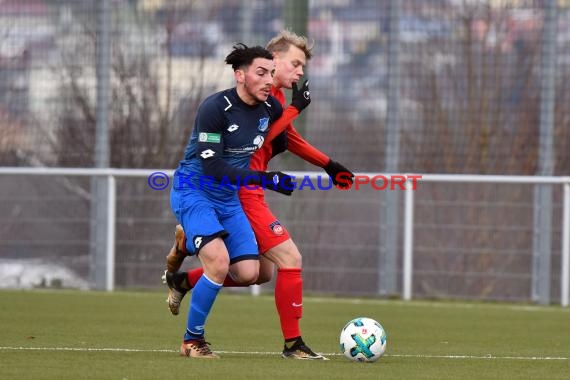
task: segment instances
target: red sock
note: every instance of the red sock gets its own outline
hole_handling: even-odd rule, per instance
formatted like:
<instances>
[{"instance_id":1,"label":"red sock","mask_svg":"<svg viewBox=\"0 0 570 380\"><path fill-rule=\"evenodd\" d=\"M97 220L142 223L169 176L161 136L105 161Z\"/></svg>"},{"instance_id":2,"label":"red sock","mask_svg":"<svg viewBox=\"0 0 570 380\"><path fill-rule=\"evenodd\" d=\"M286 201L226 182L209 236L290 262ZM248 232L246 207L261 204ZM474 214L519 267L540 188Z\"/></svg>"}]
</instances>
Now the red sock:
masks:
<instances>
[{"instance_id":1,"label":"red sock","mask_svg":"<svg viewBox=\"0 0 570 380\"><path fill-rule=\"evenodd\" d=\"M192 288L193 288L202 275L203 273L203 268L200 267L195 269L187 271L187 276L188 282ZM243 285L236 282L228 275L227 275L223 283L224 288L225 287L245 287L250 285Z\"/></svg>"},{"instance_id":2,"label":"red sock","mask_svg":"<svg viewBox=\"0 0 570 380\"><path fill-rule=\"evenodd\" d=\"M301 268L282 268L277 271L275 287L275 302L280 319L282 332L285 340L301 336L299 324L299 321L302 316L302 295L303 283L301 275Z\"/></svg>"}]
</instances>

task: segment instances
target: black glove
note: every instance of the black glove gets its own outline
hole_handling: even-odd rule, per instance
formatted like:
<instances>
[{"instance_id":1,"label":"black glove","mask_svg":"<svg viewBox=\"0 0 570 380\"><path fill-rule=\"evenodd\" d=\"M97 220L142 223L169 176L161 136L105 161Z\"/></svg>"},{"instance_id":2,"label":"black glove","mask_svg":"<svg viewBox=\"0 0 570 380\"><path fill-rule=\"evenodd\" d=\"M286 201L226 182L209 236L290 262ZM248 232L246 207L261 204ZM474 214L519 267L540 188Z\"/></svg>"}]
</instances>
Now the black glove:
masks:
<instances>
[{"instance_id":1,"label":"black glove","mask_svg":"<svg viewBox=\"0 0 570 380\"><path fill-rule=\"evenodd\" d=\"M326 172L331 178L334 185L340 188L348 188L352 186L353 182L354 174L348 169L341 164L331 159L327 165L323 168ZM341 181L337 180L341 178Z\"/></svg>"},{"instance_id":2,"label":"black glove","mask_svg":"<svg viewBox=\"0 0 570 380\"><path fill-rule=\"evenodd\" d=\"M311 100L309 88L308 84L308 80L305 80L300 89L297 87L297 83L292 83L292 96L291 105L295 107L300 113L304 109L310 104Z\"/></svg>"},{"instance_id":3,"label":"black glove","mask_svg":"<svg viewBox=\"0 0 570 380\"><path fill-rule=\"evenodd\" d=\"M290 196L295 188L295 184L292 177L284 173L276 171L278 172L258 172L260 178L260 182L258 184L265 188L278 192L282 194Z\"/></svg>"}]
</instances>

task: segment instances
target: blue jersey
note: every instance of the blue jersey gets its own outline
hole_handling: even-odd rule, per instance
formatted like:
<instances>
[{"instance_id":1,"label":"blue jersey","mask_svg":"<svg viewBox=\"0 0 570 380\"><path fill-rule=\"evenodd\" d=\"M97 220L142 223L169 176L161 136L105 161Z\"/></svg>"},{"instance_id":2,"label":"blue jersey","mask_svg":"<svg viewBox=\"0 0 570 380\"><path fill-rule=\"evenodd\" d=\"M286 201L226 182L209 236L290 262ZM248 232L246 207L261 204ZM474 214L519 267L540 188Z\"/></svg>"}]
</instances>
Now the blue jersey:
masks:
<instances>
[{"instance_id":1,"label":"blue jersey","mask_svg":"<svg viewBox=\"0 0 570 380\"><path fill-rule=\"evenodd\" d=\"M193 131L185 151L184 158L179 164L175 174L174 186L183 189L191 184L196 188L202 189L210 199L222 201L237 195L236 187L229 184L243 183L244 179L249 176L256 176L256 172L249 169L251 157L262 145L269 130L269 126L282 115L282 107L278 100L271 96L265 102L252 106L245 103L239 98L236 88L231 88L214 94L205 99L198 110Z\"/></svg>"}]
</instances>

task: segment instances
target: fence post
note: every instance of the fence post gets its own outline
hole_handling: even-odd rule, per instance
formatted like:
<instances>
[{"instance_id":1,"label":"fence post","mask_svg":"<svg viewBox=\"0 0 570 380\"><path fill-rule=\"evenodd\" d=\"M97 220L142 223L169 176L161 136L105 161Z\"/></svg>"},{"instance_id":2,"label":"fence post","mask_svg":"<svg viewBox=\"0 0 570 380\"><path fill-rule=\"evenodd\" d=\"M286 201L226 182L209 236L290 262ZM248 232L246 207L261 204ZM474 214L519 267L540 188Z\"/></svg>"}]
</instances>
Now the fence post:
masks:
<instances>
[{"instance_id":1,"label":"fence post","mask_svg":"<svg viewBox=\"0 0 570 380\"><path fill-rule=\"evenodd\" d=\"M544 4L544 24L541 40L540 112L539 127L539 150L537 175L552 176L554 172L555 157L554 138L554 112L556 100L555 82L556 72L556 41L557 5L555 0L546 0ZM552 186L544 184L535 186L535 221L534 226L532 299L542 304L549 304L551 300L550 295L552 243Z\"/></svg>"},{"instance_id":2,"label":"fence post","mask_svg":"<svg viewBox=\"0 0 570 380\"><path fill-rule=\"evenodd\" d=\"M400 88L401 84L400 71L400 18L401 4L397 1L391 1L389 7L388 63L388 77L385 149L385 172L390 173L398 173L399 169L400 141ZM383 295L397 294L397 269L398 251L397 247L399 239L398 227L399 211L399 191L385 191L380 193L381 197L385 202L381 208L381 217L384 221L383 226L380 230L380 256L378 262L378 272L379 276L378 287L378 294Z\"/></svg>"},{"instance_id":3,"label":"fence post","mask_svg":"<svg viewBox=\"0 0 570 380\"><path fill-rule=\"evenodd\" d=\"M107 215L106 225L107 229L106 234L106 290L110 292L114 290L115 282L115 239L116 217L116 178L112 175L107 175Z\"/></svg>"},{"instance_id":4,"label":"fence post","mask_svg":"<svg viewBox=\"0 0 570 380\"><path fill-rule=\"evenodd\" d=\"M413 235L414 199L413 180L408 179L406 183L405 198L404 227L404 247L402 276L403 278L403 300L411 300L412 296L413 257Z\"/></svg>"},{"instance_id":5,"label":"fence post","mask_svg":"<svg viewBox=\"0 0 570 380\"><path fill-rule=\"evenodd\" d=\"M563 202L561 234L562 245L561 252L561 306L566 308L569 304L570 268L570 182L566 182L563 186Z\"/></svg>"},{"instance_id":6,"label":"fence post","mask_svg":"<svg viewBox=\"0 0 570 380\"><path fill-rule=\"evenodd\" d=\"M101 0L97 5L97 46L96 77L97 81L96 102L95 164L96 168L108 168L110 164L109 123L108 117L109 112L110 72L111 40L111 15L110 0ZM90 273L92 284L97 289L106 289L110 280L104 276L110 271L106 266L108 253L104 251L103 242L106 238L108 227L104 223L109 220L109 215L104 215L109 195L106 191L109 187L105 177L93 177L92 184L90 242L91 260Z\"/></svg>"}]
</instances>

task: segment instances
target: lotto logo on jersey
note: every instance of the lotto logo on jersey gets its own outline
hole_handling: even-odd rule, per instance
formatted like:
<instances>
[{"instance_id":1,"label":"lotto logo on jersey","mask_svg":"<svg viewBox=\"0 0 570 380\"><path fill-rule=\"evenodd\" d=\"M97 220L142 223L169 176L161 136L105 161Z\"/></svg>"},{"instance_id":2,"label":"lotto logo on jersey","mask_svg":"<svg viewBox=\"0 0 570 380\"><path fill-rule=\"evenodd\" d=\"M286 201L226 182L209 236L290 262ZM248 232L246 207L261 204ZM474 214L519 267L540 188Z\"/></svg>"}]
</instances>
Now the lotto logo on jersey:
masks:
<instances>
[{"instance_id":1,"label":"lotto logo on jersey","mask_svg":"<svg viewBox=\"0 0 570 380\"><path fill-rule=\"evenodd\" d=\"M274 234L280 236L284 234L284 229L283 227L278 220L277 220L270 224L270 228Z\"/></svg>"},{"instance_id":2,"label":"lotto logo on jersey","mask_svg":"<svg viewBox=\"0 0 570 380\"><path fill-rule=\"evenodd\" d=\"M269 118L262 118L258 120L260 121L259 122L258 129L261 132L265 132L267 129L269 125Z\"/></svg>"},{"instance_id":3,"label":"lotto logo on jersey","mask_svg":"<svg viewBox=\"0 0 570 380\"><path fill-rule=\"evenodd\" d=\"M210 149L204 150L206 151L201 152L200 156L204 159L206 159L214 156L215 154L215 152Z\"/></svg>"},{"instance_id":4,"label":"lotto logo on jersey","mask_svg":"<svg viewBox=\"0 0 570 380\"><path fill-rule=\"evenodd\" d=\"M199 141L202 142L216 143L220 143L221 139L221 135L216 133L207 133L203 132L199 134Z\"/></svg>"}]
</instances>

